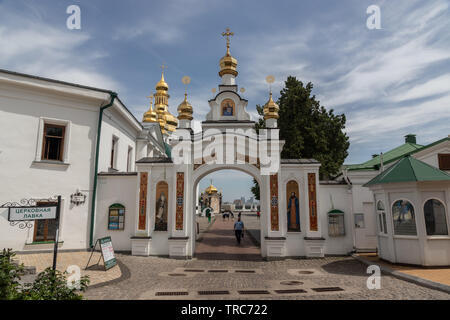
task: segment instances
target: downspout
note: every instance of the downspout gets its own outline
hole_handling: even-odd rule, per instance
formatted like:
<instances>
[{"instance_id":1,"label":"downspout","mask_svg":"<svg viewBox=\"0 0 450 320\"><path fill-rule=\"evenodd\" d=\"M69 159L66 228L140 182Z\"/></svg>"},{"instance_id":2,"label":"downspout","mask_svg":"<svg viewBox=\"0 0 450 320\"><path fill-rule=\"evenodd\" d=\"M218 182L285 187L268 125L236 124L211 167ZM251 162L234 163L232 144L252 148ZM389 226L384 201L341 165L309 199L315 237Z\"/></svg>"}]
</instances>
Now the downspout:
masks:
<instances>
[{"instance_id":1,"label":"downspout","mask_svg":"<svg viewBox=\"0 0 450 320\"><path fill-rule=\"evenodd\" d=\"M94 172L93 191L91 205L91 211L90 234L90 238L89 243L90 247L93 247L94 220L95 218L96 196L97 189L98 173L99 151L100 146L101 128L102 127L103 111L108 108L112 106L118 94L114 92L110 92L110 99L111 97L110 103L100 108L98 121L97 136L95 155L95 167Z\"/></svg>"}]
</instances>

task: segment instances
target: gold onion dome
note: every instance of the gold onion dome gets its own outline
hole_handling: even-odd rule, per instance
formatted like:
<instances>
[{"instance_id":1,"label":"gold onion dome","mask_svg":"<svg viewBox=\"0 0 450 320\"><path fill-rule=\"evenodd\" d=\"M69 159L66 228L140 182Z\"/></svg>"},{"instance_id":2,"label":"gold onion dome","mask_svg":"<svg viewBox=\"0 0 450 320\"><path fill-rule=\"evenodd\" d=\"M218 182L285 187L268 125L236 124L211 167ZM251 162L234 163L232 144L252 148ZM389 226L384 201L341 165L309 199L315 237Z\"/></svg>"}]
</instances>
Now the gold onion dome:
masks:
<instances>
[{"instance_id":1,"label":"gold onion dome","mask_svg":"<svg viewBox=\"0 0 450 320\"><path fill-rule=\"evenodd\" d=\"M144 113L143 118L143 122L152 123L158 122L158 118L157 114L153 109L152 105L153 103L151 99L150 103L150 107L148 111ZM153 96L150 97L153 98Z\"/></svg>"},{"instance_id":2,"label":"gold onion dome","mask_svg":"<svg viewBox=\"0 0 450 320\"><path fill-rule=\"evenodd\" d=\"M163 90L168 91L169 87L167 83L166 83L164 78L164 74L162 72L161 77L161 78L159 82L157 83L156 88L158 90Z\"/></svg>"},{"instance_id":3,"label":"gold onion dome","mask_svg":"<svg viewBox=\"0 0 450 320\"><path fill-rule=\"evenodd\" d=\"M209 194L216 193L218 192L217 188L215 187L211 184L208 188L205 189L205 192Z\"/></svg>"},{"instance_id":4,"label":"gold onion dome","mask_svg":"<svg viewBox=\"0 0 450 320\"><path fill-rule=\"evenodd\" d=\"M166 123L166 130L170 132L174 132L176 129L178 125L178 121L177 118L168 111L167 110L165 115Z\"/></svg>"},{"instance_id":5,"label":"gold onion dome","mask_svg":"<svg viewBox=\"0 0 450 320\"><path fill-rule=\"evenodd\" d=\"M236 77L238 75L237 68L237 63L238 63L237 59L231 56L229 49L229 47L227 47L227 52L225 56L221 58L220 63L220 67L219 76L221 76L221 77L226 74L231 74Z\"/></svg>"},{"instance_id":6,"label":"gold onion dome","mask_svg":"<svg viewBox=\"0 0 450 320\"><path fill-rule=\"evenodd\" d=\"M279 110L279 106L273 101L272 96L272 92L270 92L270 94L269 101L265 104L263 109L264 117L265 120L270 119L278 119L279 117L279 113L278 115Z\"/></svg>"},{"instance_id":7,"label":"gold onion dome","mask_svg":"<svg viewBox=\"0 0 450 320\"><path fill-rule=\"evenodd\" d=\"M192 106L187 100L187 93L185 93L185 97L183 102L179 105L177 110L178 112L178 119L181 120L192 120L193 118L192 113L193 115L193 110Z\"/></svg>"}]
</instances>

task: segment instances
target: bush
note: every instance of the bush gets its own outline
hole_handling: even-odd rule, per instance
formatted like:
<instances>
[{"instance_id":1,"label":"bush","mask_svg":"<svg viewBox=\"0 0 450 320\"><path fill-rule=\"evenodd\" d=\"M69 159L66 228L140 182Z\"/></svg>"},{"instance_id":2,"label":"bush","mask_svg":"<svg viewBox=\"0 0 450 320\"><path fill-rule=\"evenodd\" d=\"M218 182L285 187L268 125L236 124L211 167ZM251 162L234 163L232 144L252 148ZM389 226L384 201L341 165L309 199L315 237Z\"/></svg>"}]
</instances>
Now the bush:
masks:
<instances>
[{"instance_id":1,"label":"bush","mask_svg":"<svg viewBox=\"0 0 450 320\"><path fill-rule=\"evenodd\" d=\"M0 255L0 299L3 300L20 299L20 292L21 284L19 283L20 277L24 273L24 268L23 264L19 265L12 262L12 258L16 255L11 249L4 249Z\"/></svg>"},{"instance_id":2,"label":"bush","mask_svg":"<svg viewBox=\"0 0 450 320\"><path fill-rule=\"evenodd\" d=\"M13 299L22 300L80 300L84 297L78 291L85 292L89 283L89 276L82 276L79 282L69 287L67 283L67 272L62 273L49 267L42 272L38 274L34 282L23 285L19 282L21 276L24 272L24 268L23 264L18 265L12 262L12 259L15 255L11 249L4 249L0 256L0 300L9 300Z\"/></svg>"},{"instance_id":3,"label":"bush","mask_svg":"<svg viewBox=\"0 0 450 320\"><path fill-rule=\"evenodd\" d=\"M77 292L79 290L83 292L86 290L89 283L89 279L86 275L80 278L79 285L70 287L67 285L66 272L62 273L49 267L39 274L33 284L26 284L22 291L22 299L39 300L82 300L82 295Z\"/></svg>"}]
</instances>

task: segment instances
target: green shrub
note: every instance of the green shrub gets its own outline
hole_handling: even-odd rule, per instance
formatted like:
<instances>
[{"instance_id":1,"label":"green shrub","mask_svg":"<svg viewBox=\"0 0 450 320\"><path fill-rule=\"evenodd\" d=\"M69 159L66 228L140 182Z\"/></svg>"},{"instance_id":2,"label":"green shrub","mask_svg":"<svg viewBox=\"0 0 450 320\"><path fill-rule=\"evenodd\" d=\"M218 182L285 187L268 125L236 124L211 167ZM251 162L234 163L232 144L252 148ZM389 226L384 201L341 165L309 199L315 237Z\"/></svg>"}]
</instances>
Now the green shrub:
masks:
<instances>
[{"instance_id":1,"label":"green shrub","mask_svg":"<svg viewBox=\"0 0 450 320\"><path fill-rule=\"evenodd\" d=\"M20 299L21 293L21 284L19 283L20 277L24 273L24 268L23 264L18 265L12 262L12 258L16 255L11 249L3 249L2 253L0 253L0 299L3 300Z\"/></svg>"},{"instance_id":2,"label":"green shrub","mask_svg":"<svg viewBox=\"0 0 450 320\"><path fill-rule=\"evenodd\" d=\"M39 300L81 300L83 296L77 292L80 291L84 292L87 288L89 281L88 276L82 276L79 282L78 289L75 286L71 288L67 284L66 272L63 273L50 267L39 273L34 283L25 285L22 291L22 299Z\"/></svg>"},{"instance_id":3,"label":"green shrub","mask_svg":"<svg viewBox=\"0 0 450 320\"><path fill-rule=\"evenodd\" d=\"M0 256L0 300L10 300L14 299L19 300L80 300L84 297L78 292L85 292L90 281L88 276L83 276L76 285L69 287L67 281L67 272L62 273L49 267L42 272L38 274L34 282L23 285L19 282L20 278L24 273L24 268L23 264L16 264L11 261L15 254L11 249L4 249Z\"/></svg>"}]
</instances>

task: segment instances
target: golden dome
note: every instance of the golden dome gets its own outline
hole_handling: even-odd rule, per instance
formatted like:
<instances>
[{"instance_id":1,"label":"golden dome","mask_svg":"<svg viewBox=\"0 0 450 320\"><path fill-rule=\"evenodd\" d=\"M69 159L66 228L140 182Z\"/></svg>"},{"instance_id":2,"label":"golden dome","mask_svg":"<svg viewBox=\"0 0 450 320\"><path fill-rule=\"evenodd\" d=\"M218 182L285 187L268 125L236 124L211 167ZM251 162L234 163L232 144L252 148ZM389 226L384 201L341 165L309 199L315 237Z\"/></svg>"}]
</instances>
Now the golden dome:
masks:
<instances>
[{"instance_id":1,"label":"golden dome","mask_svg":"<svg viewBox=\"0 0 450 320\"><path fill-rule=\"evenodd\" d=\"M205 192L209 194L216 193L218 192L217 188L215 188L212 184L207 188L206 187Z\"/></svg>"},{"instance_id":2,"label":"golden dome","mask_svg":"<svg viewBox=\"0 0 450 320\"><path fill-rule=\"evenodd\" d=\"M178 119L174 116L168 111L167 110L165 115L166 123L166 130L170 132L174 132L176 129L178 125Z\"/></svg>"},{"instance_id":3,"label":"golden dome","mask_svg":"<svg viewBox=\"0 0 450 320\"><path fill-rule=\"evenodd\" d=\"M236 58L232 57L230 53L230 41L229 37L234 35L234 33L230 31L229 27L228 29L227 27L226 32L222 33L222 36L226 36L227 42L227 48L226 55L220 59L220 67L219 76L222 76L221 77L225 74L231 74L236 77L238 74L237 70L236 70L238 62Z\"/></svg>"},{"instance_id":4,"label":"golden dome","mask_svg":"<svg viewBox=\"0 0 450 320\"><path fill-rule=\"evenodd\" d=\"M279 110L279 106L273 101L272 96L272 92L270 92L270 95L269 100L264 106L263 110L264 114L264 118L265 120L270 119L278 119L279 117L279 113L278 115Z\"/></svg>"},{"instance_id":5,"label":"golden dome","mask_svg":"<svg viewBox=\"0 0 450 320\"><path fill-rule=\"evenodd\" d=\"M238 74L237 70L236 70L238 62L236 58L232 57L229 51L229 47L227 47L227 52L225 56L220 60L220 67L219 76L221 76L221 77L225 74L231 74L236 77Z\"/></svg>"},{"instance_id":6,"label":"golden dome","mask_svg":"<svg viewBox=\"0 0 450 320\"><path fill-rule=\"evenodd\" d=\"M158 117L156 112L154 111L152 106L153 102L153 95L152 95L147 98L150 98L150 107L148 111L144 113L143 118L143 122L149 122L151 123L158 122Z\"/></svg>"},{"instance_id":7,"label":"golden dome","mask_svg":"<svg viewBox=\"0 0 450 320\"><path fill-rule=\"evenodd\" d=\"M156 90L163 90L167 91L169 88L168 84L165 81L163 72L162 72L160 81L158 82L156 86Z\"/></svg>"},{"instance_id":8,"label":"golden dome","mask_svg":"<svg viewBox=\"0 0 450 320\"><path fill-rule=\"evenodd\" d=\"M185 119L186 120L192 120L193 118L192 113L193 115L193 110L192 106L187 100L187 93L185 93L185 97L183 102L179 105L177 110L178 112L178 119L181 120Z\"/></svg>"}]
</instances>

